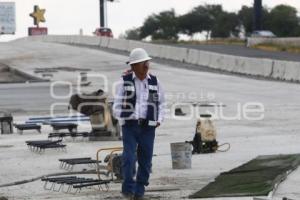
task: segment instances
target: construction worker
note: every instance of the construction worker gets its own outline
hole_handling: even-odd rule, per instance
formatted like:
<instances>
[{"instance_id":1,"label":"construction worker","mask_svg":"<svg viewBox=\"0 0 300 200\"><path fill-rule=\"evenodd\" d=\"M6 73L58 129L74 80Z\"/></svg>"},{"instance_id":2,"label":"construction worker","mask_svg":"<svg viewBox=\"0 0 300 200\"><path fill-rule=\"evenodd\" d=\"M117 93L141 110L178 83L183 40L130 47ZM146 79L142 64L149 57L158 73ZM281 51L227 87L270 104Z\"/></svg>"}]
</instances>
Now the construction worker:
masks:
<instances>
[{"instance_id":1,"label":"construction worker","mask_svg":"<svg viewBox=\"0 0 300 200\"><path fill-rule=\"evenodd\" d=\"M131 66L131 71L123 75L117 88L113 108L113 113L118 120L122 127L123 145L124 148L122 156L122 172L123 176L122 193L126 199L133 199L135 200L144 199L145 188L148 184L152 163L154 141L156 128L160 126L163 120L164 114L163 110L164 100L164 96L162 88L156 76L152 75L148 73L151 58L150 58L145 50L141 48L136 48L131 51L127 64ZM136 170L136 160L138 163L138 167L137 174L135 174Z\"/></svg>"}]
</instances>

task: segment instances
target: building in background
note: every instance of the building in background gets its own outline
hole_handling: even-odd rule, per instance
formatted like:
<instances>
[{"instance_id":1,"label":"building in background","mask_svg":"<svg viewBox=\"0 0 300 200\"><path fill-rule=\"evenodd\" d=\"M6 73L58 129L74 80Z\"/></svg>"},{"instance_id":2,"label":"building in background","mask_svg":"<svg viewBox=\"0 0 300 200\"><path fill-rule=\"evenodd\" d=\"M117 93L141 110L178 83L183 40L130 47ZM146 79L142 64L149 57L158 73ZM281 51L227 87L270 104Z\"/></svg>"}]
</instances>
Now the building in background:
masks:
<instances>
[{"instance_id":1,"label":"building in background","mask_svg":"<svg viewBox=\"0 0 300 200\"><path fill-rule=\"evenodd\" d=\"M0 34L15 34L16 30L16 20L15 7L15 3L13 2L0 2Z\"/></svg>"}]
</instances>

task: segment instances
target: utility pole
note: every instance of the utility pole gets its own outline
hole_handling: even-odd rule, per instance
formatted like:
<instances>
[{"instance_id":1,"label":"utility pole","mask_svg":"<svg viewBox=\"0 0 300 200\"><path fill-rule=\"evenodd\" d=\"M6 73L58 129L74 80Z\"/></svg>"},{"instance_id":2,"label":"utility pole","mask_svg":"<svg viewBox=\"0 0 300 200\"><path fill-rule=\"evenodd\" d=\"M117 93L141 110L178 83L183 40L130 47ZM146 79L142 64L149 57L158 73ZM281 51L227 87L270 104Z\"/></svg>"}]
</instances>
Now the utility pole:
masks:
<instances>
[{"instance_id":1,"label":"utility pole","mask_svg":"<svg viewBox=\"0 0 300 200\"><path fill-rule=\"evenodd\" d=\"M262 0L255 0L254 3L254 19L253 30L262 30Z\"/></svg>"},{"instance_id":2,"label":"utility pole","mask_svg":"<svg viewBox=\"0 0 300 200\"><path fill-rule=\"evenodd\" d=\"M106 0L100 0L100 27L105 27L105 10L104 7L105 9L104 5L104 1Z\"/></svg>"},{"instance_id":3,"label":"utility pole","mask_svg":"<svg viewBox=\"0 0 300 200\"><path fill-rule=\"evenodd\" d=\"M114 0L99 0L100 6L100 27L107 27L107 1L114 2Z\"/></svg>"}]
</instances>

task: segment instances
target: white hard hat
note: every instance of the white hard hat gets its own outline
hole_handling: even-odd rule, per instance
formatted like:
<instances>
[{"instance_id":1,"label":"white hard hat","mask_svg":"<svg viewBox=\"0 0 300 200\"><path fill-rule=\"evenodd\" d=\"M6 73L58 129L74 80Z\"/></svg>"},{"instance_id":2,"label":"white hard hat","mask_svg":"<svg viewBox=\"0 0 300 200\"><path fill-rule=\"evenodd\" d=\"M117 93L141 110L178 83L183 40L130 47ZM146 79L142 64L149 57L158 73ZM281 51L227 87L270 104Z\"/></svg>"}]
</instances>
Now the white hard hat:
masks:
<instances>
[{"instance_id":1,"label":"white hard hat","mask_svg":"<svg viewBox=\"0 0 300 200\"><path fill-rule=\"evenodd\" d=\"M142 62L147 61L152 59L144 49L140 48L136 48L132 50L129 57L129 61L125 62L130 65L133 64Z\"/></svg>"}]
</instances>

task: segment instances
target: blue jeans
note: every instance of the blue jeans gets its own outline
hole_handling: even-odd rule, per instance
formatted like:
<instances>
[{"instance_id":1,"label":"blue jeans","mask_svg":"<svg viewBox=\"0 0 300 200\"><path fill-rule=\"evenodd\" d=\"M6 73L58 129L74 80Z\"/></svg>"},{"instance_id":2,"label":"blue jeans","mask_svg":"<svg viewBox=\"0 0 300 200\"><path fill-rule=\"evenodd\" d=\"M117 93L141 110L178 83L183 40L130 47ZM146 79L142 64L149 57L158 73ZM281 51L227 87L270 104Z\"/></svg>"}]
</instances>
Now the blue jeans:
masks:
<instances>
[{"instance_id":1,"label":"blue jeans","mask_svg":"<svg viewBox=\"0 0 300 200\"><path fill-rule=\"evenodd\" d=\"M145 191L145 187L149 184L148 182L151 170L152 162L153 150L155 134L155 127L149 126L145 126L145 127L137 125L126 125L126 124L122 126L123 140L123 146L124 148L122 156L122 170L123 176L122 193L129 194L134 194L137 196L143 196ZM136 175L136 161L138 162L138 169ZM135 174L137 178L134 180Z\"/></svg>"}]
</instances>

